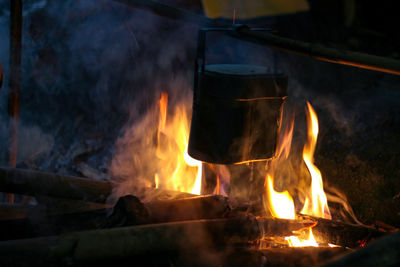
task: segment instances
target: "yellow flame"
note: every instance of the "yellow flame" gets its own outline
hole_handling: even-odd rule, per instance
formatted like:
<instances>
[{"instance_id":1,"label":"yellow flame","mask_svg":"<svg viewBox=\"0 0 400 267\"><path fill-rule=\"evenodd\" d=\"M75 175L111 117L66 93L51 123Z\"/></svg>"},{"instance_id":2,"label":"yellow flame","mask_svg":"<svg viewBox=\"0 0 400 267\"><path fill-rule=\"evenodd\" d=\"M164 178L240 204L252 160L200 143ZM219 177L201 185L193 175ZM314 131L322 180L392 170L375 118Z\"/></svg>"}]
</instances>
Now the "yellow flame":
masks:
<instances>
[{"instance_id":1,"label":"yellow flame","mask_svg":"<svg viewBox=\"0 0 400 267\"><path fill-rule=\"evenodd\" d=\"M155 188L159 188L159 177L157 173L155 175Z\"/></svg>"},{"instance_id":2,"label":"yellow flame","mask_svg":"<svg viewBox=\"0 0 400 267\"><path fill-rule=\"evenodd\" d=\"M308 138L303 150L303 159L309 171L311 178L310 198L306 197L304 205L301 213L331 219L326 196L323 189L322 177L318 168L314 165L313 160L319 130L318 127L318 118L312 106L307 101L307 106L308 110L307 115L307 128ZM280 141L276 151L276 157L270 163L268 172L266 176L266 184L265 184L268 201L268 208L273 216L278 218L295 219L296 215L294 202L292 197L287 191L281 192L275 192L273 185L273 175L280 160L288 158L292 139L294 118L293 117L291 122L285 131L283 137ZM308 238L300 238L296 236L292 236L285 238L288 242L289 246L297 247L304 246L318 246L310 227Z\"/></svg>"},{"instance_id":3,"label":"yellow flame","mask_svg":"<svg viewBox=\"0 0 400 267\"><path fill-rule=\"evenodd\" d=\"M295 219L295 208L293 200L291 196L288 192L289 191L280 192L276 192L273 187L273 180L271 176L267 174L267 184L268 188L267 192L269 203L270 203L269 208L272 215L277 218L290 219Z\"/></svg>"},{"instance_id":4,"label":"yellow flame","mask_svg":"<svg viewBox=\"0 0 400 267\"><path fill-rule=\"evenodd\" d=\"M201 161L196 160L189 156L187 152L188 147L189 129L189 123L184 105L176 107L173 115L171 119L167 118L168 96L166 93L162 93L159 103L159 118L157 140L158 143L156 151L157 158L161 160L163 168L159 170L155 177L157 178L156 186L167 189L191 193L200 195L201 191L202 165Z\"/></svg>"},{"instance_id":5,"label":"yellow flame","mask_svg":"<svg viewBox=\"0 0 400 267\"><path fill-rule=\"evenodd\" d=\"M302 210L302 213L315 216L324 218L331 219L331 216L327 202L327 198L324 192L323 187L322 175L318 168L313 163L314 159L314 155L319 129L318 123L318 119L314 109L308 101L307 103L307 108L308 114L307 118L308 128L308 140L303 149L303 159L310 173L311 177L311 202L307 197L305 203L305 204Z\"/></svg>"},{"instance_id":6,"label":"yellow flame","mask_svg":"<svg viewBox=\"0 0 400 267\"><path fill-rule=\"evenodd\" d=\"M309 228L309 235L308 239L306 239L300 240L298 237L294 236L286 237L285 240L287 240L289 244L290 247L299 247L310 246L317 247L319 246L317 242L316 241L311 228Z\"/></svg>"}]
</instances>

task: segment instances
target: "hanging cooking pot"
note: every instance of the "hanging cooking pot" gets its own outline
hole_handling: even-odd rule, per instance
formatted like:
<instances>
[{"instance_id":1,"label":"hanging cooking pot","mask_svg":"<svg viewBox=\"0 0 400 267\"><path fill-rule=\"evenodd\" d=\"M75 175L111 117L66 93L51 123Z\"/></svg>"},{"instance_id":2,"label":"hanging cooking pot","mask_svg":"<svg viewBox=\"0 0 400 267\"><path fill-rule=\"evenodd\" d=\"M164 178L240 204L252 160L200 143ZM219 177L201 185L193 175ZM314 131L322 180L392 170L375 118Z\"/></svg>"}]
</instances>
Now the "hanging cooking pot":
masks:
<instances>
[{"instance_id":1,"label":"hanging cooking pot","mask_svg":"<svg viewBox=\"0 0 400 267\"><path fill-rule=\"evenodd\" d=\"M220 164L229 164L260 160L266 160L274 156L281 120L283 103L286 97L287 79L286 75L273 73L266 67L261 66L238 64L205 64L205 33L213 29L202 29L199 33L197 57L195 71L193 108L188 151L189 155L201 161Z\"/></svg>"}]
</instances>

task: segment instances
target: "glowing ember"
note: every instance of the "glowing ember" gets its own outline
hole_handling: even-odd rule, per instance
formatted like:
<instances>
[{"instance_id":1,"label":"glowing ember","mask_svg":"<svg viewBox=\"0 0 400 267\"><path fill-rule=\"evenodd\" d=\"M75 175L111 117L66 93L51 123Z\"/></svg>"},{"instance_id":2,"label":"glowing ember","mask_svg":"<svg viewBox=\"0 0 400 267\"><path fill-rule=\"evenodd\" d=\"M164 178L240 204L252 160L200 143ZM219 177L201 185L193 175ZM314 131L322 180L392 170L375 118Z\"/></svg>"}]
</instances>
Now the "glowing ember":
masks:
<instances>
[{"instance_id":1,"label":"glowing ember","mask_svg":"<svg viewBox=\"0 0 400 267\"><path fill-rule=\"evenodd\" d=\"M311 176L311 182L310 195L306 197L303 209L300 213L331 219L326 196L323 189L322 177L320 172L313 162L313 158L318 136L318 120L315 112L311 105L307 102L308 139L303 150L303 159L308 169ZM292 119L291 123L285 132L277 148L277 156L269 163L269 167L265 182L266 192L268 202L267 206L272 216L279 218L294 219L296 215L294 202L292 197L288 191L278 192L274 190L273 180L275 170L279 161L288 158L292 139L294 119ZM292 236L285 238L290 246L294 247L307 246L318 246L310 227L308 233L308 238L300 238L296 236Z\"/></svg>"},{"instance_id":2,"label":"glowing ember","mask_svg":"<svg viewBox=\"0 0 400 267\"><path fill-rule=\"evenodd\" d=\"M187 154L189 131L189 123L184 105L176 107L173 115L169 119L168 114L168 94L162 93L159 103L159 118L157 138L157 142L156 157L160 160L163 167L155 175L155 184L157 188L161 188L191 193L199 195L201 191L202 165L201 161L195 160Z\"/></svg>"}]
</instances>

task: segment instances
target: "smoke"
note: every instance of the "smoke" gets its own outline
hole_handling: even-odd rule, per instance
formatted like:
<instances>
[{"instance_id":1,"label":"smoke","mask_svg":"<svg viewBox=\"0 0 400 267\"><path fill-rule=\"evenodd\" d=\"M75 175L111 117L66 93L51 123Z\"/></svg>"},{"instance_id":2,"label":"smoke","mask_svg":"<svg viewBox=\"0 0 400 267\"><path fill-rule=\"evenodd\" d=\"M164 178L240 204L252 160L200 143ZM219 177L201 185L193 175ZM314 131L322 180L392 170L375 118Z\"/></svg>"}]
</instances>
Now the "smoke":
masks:
<instances>
[{"instance_id":1,"label":"smoke","mask_svg":"<svg viewBox=\"0 0 400 267\"><path fill-rule=\"evenodd\" d=\"M175 91L179 93L180 88L175 88L174 81L185 81L187 90L192 79L196 36L197 28L140 11L112 1L63 1L59 2L38 0L24 2L20 128L23 133L25 127L41 130L46 140L37 144L55 143L51 150L47 163L41 164L40 168L49 171L75 172L74 165L74 158L77 154L89 152L84 144L96 137L102 142L99 155L89 155L88 161L96 168L102 168L110 163L110 154L121 129L125 124L140 120L154 100L156 93L162 90L168 92ZM0 34L5 37L0 40L0 58L5 74L4 86L0 91L1 137L7 137L6 115L8 66L8 49L9 5L4 1L0 5ZM26 152L21 150L21 158L33 151L29 148ZM25 150L23 140L19 149ZM7 138L2 138L2 149Z\"/></svg>"}]
</instances>

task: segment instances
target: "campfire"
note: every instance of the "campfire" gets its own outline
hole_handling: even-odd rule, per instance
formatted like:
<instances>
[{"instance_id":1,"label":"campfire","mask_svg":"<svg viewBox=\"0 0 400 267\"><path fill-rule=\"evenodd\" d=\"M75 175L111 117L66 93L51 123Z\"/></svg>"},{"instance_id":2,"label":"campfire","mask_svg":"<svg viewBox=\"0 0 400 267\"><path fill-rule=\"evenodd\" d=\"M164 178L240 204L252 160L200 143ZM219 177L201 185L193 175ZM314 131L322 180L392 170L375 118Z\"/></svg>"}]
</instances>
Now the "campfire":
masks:
<instances>
[{"instance_id":1,"label":"campfire","mask_svg":"<svg viewBox=\"0 0 400 267\"><path fill-rule=\"evenodd\" d=\"M294 265L301 259L302 264L316 264L360 246L383 233L373 228L363 225L356 220L351 224L332 219L323 185L322 176L314 162L314 155L318 134L318 117L311 104L307 102L307 140L303 148L302 159L309 173L303 178L306 182L298 182L306 187L296 190L299 195L293 195L286 189L277 190L274 185L281 170L287 166L292 144L294 116L287 122L280 138L275 157L264 163L264 188L261 203L229 197L230 172L226 166L203 163L188 156L189 120L186 111L188 102L181 102L172 107L168 107L168 94L164 93L145 117L157 117L149 125L145 119L134 127L140 132L154 133L151 141L152 147L144 147L147 151L136 151L138 155L150 154L154 159L149 165L155 164L158 168L145 168L148 179L140 180L140 186L131 186L135 177L129 176L124 180L115 180L114 184L104 181L92 181L78 178L14 169L1 169L3 187L10 191L28 195L40 193L54 197L64 197L76 199L67 205L80 206L87 201L107 203L106 198L111 193L112 199L118 199L114 205L104 204L83 204L84 212L63 214L53 213L35 222L28 218L0 221L3 240L35 237L40 230L41 238L3 241L0 251L10 253L7 258L16 260L20 252L28 255L27 260L39 264L57 263L61 259L72 257L74 261L81 263L114 260L122 261L142 259L146 256L163 254L161 258L150 262L157 265L165 261L173 261L180 265L194 264L209 265L206 261L213 260L212 266L222 264L235 265L234 260L248 261L253 264ZM47 229L38 229L36 223L52 226ZM207 189L207 183L212 184L211 194L203 194ZM147 135L141 135L141 144L147 144ZM349 208L345 198L340 200L344 203L343 208ZM211 177L206 177L205 168L210 170ZM193 259L194 254L199 255L204 259ZM40 184L46 184L49 188L38 188ZM34 247L38 254L29 254ZM73 223L78 218L83 225ZM65 233L58 237L46 236ZM118 170L125 169L114 163ZM77 245L73 250L69 243ZM74 229L82 232L69 233ZM71 187L71 193L64 190ZM54 245L57 252L51 252ZM130 154L130 148L125 147Z\"/></svg>"},{"instance_id":2,"label":"campfire","mask_svg":"<svg viewBox=\"0 0 400 267\"><path fill-rule=\"evenodd\" d=\"M205 35L211 31L233 40L308 56L325 61L396 74L400 74L397 60L330 48L281 37L270 28L253 28L237 23L241 10L233 8L233 25L220 18L205 17L153 1L123 0L118 2L150 11L156 14L203 26L199 30L192 89L186 76L183 83L176 77L155 82L155 89L149 89L130 109L132 116L114 137L110 151L86 142L85 149L75 144L78 148L60 152L60 158L71 158L72 167L53 173L34 164L36 154L18 166L18 130L21 59L22 1L14 1L11 6L11 42L9 116L8 167L0 167L0 197L5 202L0 204L0 266L91 266L95 265L184 266L352 266L391 266L399 263L399 232L397 228L379 221L374 224L365 223L364 218L355 213L345 193L334 185L319 156L318 146L328 123L322 123L326 105L319 105L316 97L305 97L304 101L290 102L292 90L288 86L289 77L277 67L275 55L271 56L267 66L240 63L208 63L223 58L218 50L210 57ZM102 153L107 154L108 162L93 168L89 159ZM123 23L138 50L141 45L128 23ZM235 56L238 49L224 42L224 49ZM0 64L0 88L3 82L3 68ZM214 7L211 1L202 1L206 7ZM299 105L304 106L304 112L294 112ZM79 125L83 119L79 117L73 124ZM306 4L300 8L307 10Z\"/></svg>"}]
</instances>

